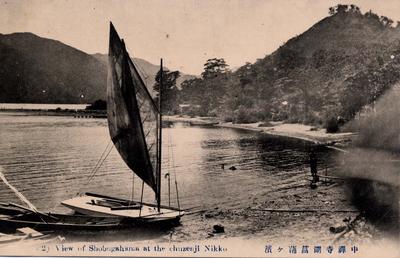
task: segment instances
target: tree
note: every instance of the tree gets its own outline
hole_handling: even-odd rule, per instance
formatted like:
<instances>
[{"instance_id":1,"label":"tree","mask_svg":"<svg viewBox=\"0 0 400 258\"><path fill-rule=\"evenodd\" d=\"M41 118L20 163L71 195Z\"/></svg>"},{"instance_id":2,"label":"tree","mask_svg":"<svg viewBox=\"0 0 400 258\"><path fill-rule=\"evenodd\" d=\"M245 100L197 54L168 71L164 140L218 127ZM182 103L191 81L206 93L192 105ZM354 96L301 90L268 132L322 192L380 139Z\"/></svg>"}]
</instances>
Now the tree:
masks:
<instances>
[{"instance_id":1,"label":"tree","mask_svg":"<svg viewBox=\"0 0 400 258\"><path fill-rule=\"evenodd\" d=\"M376 14L371 11L373 10L369 10L369 11L365 13L365 17L367 17L371 19L371 20L375 20L380 22L380 17Z\"/></svg>"},{"instance_id":2,"label":"tree","mask_svg":"<svg viewBox=\"0 0 400 258\"><path fill-rule=\"evenodd\" d=\"M337 7L337 13L343 13L347 12L348 8L348 5L344 5L338 4Z\"/></svg>"},{"instance_id":3,"label":"tree","mask_svg":"<svg viewBox=\"0 0 400 258\"><path fill-rule=\"evenodd\" d=\"M332 15L336 14L337 13L353 13L360 14L360 8L357 6L352 4L350 5L345 5L339 4L337 5L329 8L329 14Z\"/></svg>"},{"instance_id":4,"label":"tree","mask_svg":"<svg viewBox=\"0 0 400 258\"><path fill-rule=\"evenodd\" d=\"M216 114L221 112L217 111L222 108L223 98L225 94L229 71L228 66L223 58L215 58L211 59L208 59L204 65L204 70L202 74L203 84L204 90L204 94L200 104L202 108L208 115L213 116L218 115Z\"/></svg>"},{"instance_id":5,"label":"tree","mask_svg":"<svg viewBox=\"0 0 400 258\"><path fill-rule=\"evenodd\" d=\"M162 109L163 113L168 114L173 114L177 112L178 108L178 89L176 85L176 80L180 75L180 71L173 71L171 72L167 70L163 70L162 77ZM161 76L161 71L159 71L155 78L155 83L153 89L157 92L156 101L158 102L160 86Z\"/></svg>"},{"instance_id":6,"label":"tree","mask_svg":"<svg viewBox=\"0 0 400 258\"><path fill-rule=\"evenodd\" d=\"M194 105L199 105L201 101L201 99L204 94L203 80L199 78L193 78L195 79L185 80L181 85L182 88L179 94L180 96L179 98L182 104L183 103Z\"/></svg>"},{"instance_id":7,"label":"tree","mask_svg":"<svg viewBox=\"0 0 400 258\"><path fill-rule=\"evenodd\" d=\"M334 15L336 12L334 7L329 7L329 13L330 15Z\"/></svg>"},{"instance_id":8,"label":"tree","mask_svg":"<svg viewBox=\"0 0 400 258\"><path fill-rule=\"evenodd\" d=\"M373 105L381 95L400 79L400 64L395 60L379 69L372 66L365 71L363 71L347 79L344 83L348 85L340 100L343 109L341 115L348 120L352 119L365 105Z\"/></svg>"},{"instance_id":9,"label":"tree","mask_svg":"<svg viewBox=\"0 0 400 258\"><path fill-rule=\"evenodd\" d=\"M354 13L356 13L360 14L361 12L359 7L355 5L351 4L350 6L350 10Z\"/></svg>"},{"instance_id":10,"label":"tree","mask_svg":"<svg viewBox=\"0 0 400 258\"><path fill-rule=\"evenodd\" d=\"M389 27L393 24L393 20L385 16L381 16L380 19L381 24L385 27Z\"/></svg>"},{"instance_id":11,"label":"tree","mask_svg":"<svg viewBox=\"0 0 400 258\"><path fill-rule=\"evenodd\" d=\"M228 75L230 72L228 66L223 58L214 58L212 59L208 59L204 65L204 70L201 78L184 81L182 84L182 89L179 93L179 98L181 103L200 106L193 115L208 116L215 116L220 114L226 91L226 89L229 79Z\"/></svg>"},{"instance_id":12,"label":"tree","mask_svg":"<svg viewBox=\"0 0 400 258\"><path fill-rule=\"evenodd\" d=\"M208 59L206 63L204 65L204 72L201 74L203 79L207 79L216 77L217 76L222 74L226 74L229 71L228 66L223 58L214 58L212 59Z\"/></svg>"},{"instance_id":13,"label":"tree","mask_svg":"<svg viewBox=\"0 0 400 258\"><path fill-rule=\"evenodd\" d=\"M304 65L306 60L305 59L298 51L288 48L281 48L278 53L278 67L283 70L287 71L303 65Z\"/></svg>"}]
</instances>

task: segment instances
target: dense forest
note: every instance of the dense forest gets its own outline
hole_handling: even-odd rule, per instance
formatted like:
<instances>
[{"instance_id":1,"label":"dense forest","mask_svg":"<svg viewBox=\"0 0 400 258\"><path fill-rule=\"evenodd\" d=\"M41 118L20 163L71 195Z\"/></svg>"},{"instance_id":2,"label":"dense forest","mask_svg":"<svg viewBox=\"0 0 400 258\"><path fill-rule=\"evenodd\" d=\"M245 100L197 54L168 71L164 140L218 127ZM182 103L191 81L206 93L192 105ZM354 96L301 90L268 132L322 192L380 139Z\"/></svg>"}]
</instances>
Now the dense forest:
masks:
<instances>
[{"instance_id":1,"label":"dense forest","mask_svg":"<svg viewBox=\"0 0 400 258\"><path fill-rule=\"evenodd\" d=\"M383 16L379 16L371 11L362 14L359 7L352 5L338 5L328 9L329 16L317 23L304 33L291 39L271 54L253 63L247 63L232 73L223 58L207 59L201 77L184 81L181 85L181 90L169 85L167 90L171 98L164 110L170 114L180 113L179 104L186 104L183 113L194 116L217 116L222 120L237 123L247 123L259 121L284 120L288 122L302 123L325 126L333 121L349 121L364 107L373 105L380 96L400 79L400 25L395 26L392 20Z\"/></svg>"}]
</instances>

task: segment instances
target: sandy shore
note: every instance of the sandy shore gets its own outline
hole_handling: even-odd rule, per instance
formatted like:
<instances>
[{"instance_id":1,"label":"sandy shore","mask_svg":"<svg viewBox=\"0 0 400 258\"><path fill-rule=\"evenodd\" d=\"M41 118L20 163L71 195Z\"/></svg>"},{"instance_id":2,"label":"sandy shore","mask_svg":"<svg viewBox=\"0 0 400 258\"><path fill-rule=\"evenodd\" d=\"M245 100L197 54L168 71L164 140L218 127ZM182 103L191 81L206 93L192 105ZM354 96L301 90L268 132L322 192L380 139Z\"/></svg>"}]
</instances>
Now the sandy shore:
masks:
<instances>
[{"instance_id":1,"label":"sandy shore","mask_svg":"<svg viewBox=\"0 0 400 258\"><path fill-rule=\"evenodd\" d=\"M202 117L172 116L166 116L165 119L166 121L189 122L193 122L197 124L202 124L206 125L210 124L221 127L242 129L286 137L294 138L312 142L318 144L327 144L332 145L338 143L342 143L347 142L352 140L356 135L355 133L327 133L325 129L317 128L308 125L298 124L289 124L281 122L271 122L271 126L263 127L261 122L246 124L220 123L215 124L218 120L215 118L206 117Z\"/></svg>"},{"instance_id":2,"label":"sandy shore","mask_svg":"<svg viewBox=\"0 0 400 258\"><path fill-rule=\"evenodd\" d=\"M331 145L345 143L350 141L357 135L353 133L326 133L326 129L316 128L308 125L298 124L291 124L280 122L270 122L271 126L262 126L261 122L246 124L221 123L216 117L200 117L178 116L163 116L163 121L180 122L186 122L191 123L194 125L211 125L221 127L241 129L250 130L267 134L293 138L299 139L312 142L316 144L322 144ZM106 118L105 111L81 110L25 110L19 109L17 110L0 110L4 112L15 112L28 113L32 115L61 116L88 117L86 118Z\"/></svg>"}]
</instances>

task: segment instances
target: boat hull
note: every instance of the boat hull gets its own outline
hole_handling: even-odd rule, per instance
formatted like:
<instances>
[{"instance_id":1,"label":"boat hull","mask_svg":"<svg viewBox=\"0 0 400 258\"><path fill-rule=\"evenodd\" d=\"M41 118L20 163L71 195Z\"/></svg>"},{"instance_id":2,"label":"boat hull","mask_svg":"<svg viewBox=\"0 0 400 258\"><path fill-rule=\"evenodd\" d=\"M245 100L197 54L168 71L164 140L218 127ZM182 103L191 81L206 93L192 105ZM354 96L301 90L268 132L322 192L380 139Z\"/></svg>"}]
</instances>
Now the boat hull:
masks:
<instances>
[{"instance_id":1,"label":"boat hull","mask_svg":"<svg viewBox=\"0 0 400 258\"><path fill-rule=\"evenodd\" d=\"M14 233L18 228L27 227L31 228L37 231L44 232L44 231L77 233L99 231L104 231L128 229L152 226L159 228L171 227L179 223L179 220L173 220L153 221L153 223L144 223L139 219L132 219L113 217L105 217L81 215L53 214L43 214L30 213L21 215L5 217L0 218L0 231L4 233Z\"/></svg>"},{"instance_id":2,"label":"boat hull","mask_svg":"<svg viewBox=\"0 0 400 258\"><path fill-rule=\"evenodd\" d=\"M27 211L27 209L23 209L19 207L21 206L11 203L0 203L0 214L3 215L15 215L23 213Z\"/></svg>"},{"instance_id":3,"label":"boat hull","mask_svg":"<svg viewBox=\"0 0 400 258\"><path fill-rule=\"evenodd\" d=\"M61 204L73 210L78 213L93 216L106 216L122 218L126 220L135 221L139 221L142 223L152 223L175 222L179 222L180 218L184 215L184 212L174 208L162 206L159 212L155 205L149 204L143 204L133 203L140 206L132 206L132 201L112 197L93 194L87 194L85 195L76 197L62 202Z\"/></svg>"},{"instance_id":4,"label":"boat hull","mask_svg":"<svg viewBox=\"0 0 400 258\"><path fill-rule=\"evenodd\" d=\"M0 232L10 233L15 232L17 228L28 227L38 231L71 231L79 230L92 231L107 230L125 228L127 225L119 220L114 218L81 216L77 215L55 214L47 214L28 213L20 215L0 218Z\"/></svg>"}]
</instances>

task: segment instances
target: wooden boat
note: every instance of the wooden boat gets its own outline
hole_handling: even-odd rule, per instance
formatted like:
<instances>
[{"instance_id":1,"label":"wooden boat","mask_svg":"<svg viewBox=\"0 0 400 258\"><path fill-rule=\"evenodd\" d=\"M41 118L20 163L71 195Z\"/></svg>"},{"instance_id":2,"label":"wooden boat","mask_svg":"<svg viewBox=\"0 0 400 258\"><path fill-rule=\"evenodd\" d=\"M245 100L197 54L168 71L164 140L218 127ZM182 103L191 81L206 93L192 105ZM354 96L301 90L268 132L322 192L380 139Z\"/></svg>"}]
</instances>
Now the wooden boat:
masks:
<instances>
[{"instance_id":1,"label":"wooden boat","mask_svg":"<svg viewBox=\"0 0 400 258\"><path fill-rule=\"evenodd\" d=\"M20 205L12 203L6 203L0 202L0 215L14 215L21 214L28 211L32 211Z\"/></svg>"},{"instance_id":2,"label":"wooden boat","mask_svg":"<svg viewBox=\"0 0 400 258\"><path fill-rule=\"evenodd\" d=\"M24 240L48 240L54 238L58 238L48 234L44 234L33 229L28 227L23 227L25 228L17 228L15 233L11 234L8 234L0 233L0 245L19 241Z\"/></svg>"},{"instance_id":3,"label":"wooden boat","mask_svg":"<svg viewBox=\"0 0 400 258\"><path fill-rule=\"evenodd\" d=\"M161 205L161 179L166 177L162 175L161 166L162 118L161 106L162 98L162 82L163 68L161 59L159 97L157 107L141 76L136 65L131 59L125 47L124 41L120 39L113 25L110 23L110 31L107 94L107 114L110 137L121 157L128 166L142 181L142 195L140 201L118 199L114 197L96 194L85 194L62 202L63 205L79 213L94 216L111 216L134 220L138 220L142 223L169 223L178 221L184 213L179 208L169 207ZM155 194L155 204L143 203L143 188L146 183ZM177 202L179 207L179 199Z\"/></svg>"},{"instance_id":4,"label":"wooden boat","mask_svg":"<svg viewBox=\"0 0 400 258\"><path fill-rule=\"evenodd\" d=\"M11 216L0 216L0 231L4 233L15 233L19 227L28 227L41 232L47 231L58 232L71 232L94 231L113 230L124 229L141 226L146 222L146 226L173 226L179 221L175 220L169 220L169 224L165 223L165 221L157 220L146 221L146 217L137 218L133 219L117 217L105 217L82 215L73 214L39 213L29 212L31 213L27 213Z\"/></svg>"},{"instance_id":5,"label":"wooden boat","mask_svg":"<svg viewBox=\"0 0 400 258\"><path fill-rule=\"evenodd\" d=\"M77 230L104 230L118 228L121 226L121 220L113 218L106 218L87 216L59 214L50 214L27 213L18 215L5 217L0 218L0 232L12 233L21 227L29 227L39 231L54 231Z\"/></svg>"},{"instance_id":6,"label":"wooden boat","mask_svg":"<svg viewBox=\"0 0 400 258\"><path fill-rule=\"evenodd\" d=\"M77 213L96 216L111 216L120 217L133 220L139 218L145 223L156 223L162 221L169 223L173 223L177 222L183 213L181 210L171 207L160 205L160 209L159 211L157 205L141 202L133 202L131 201L113 197L90 193L85 193L85 195L80 197L74 198L69 200L63 201L63 205L76 211Z\"/></svg>"}]
</instances>

